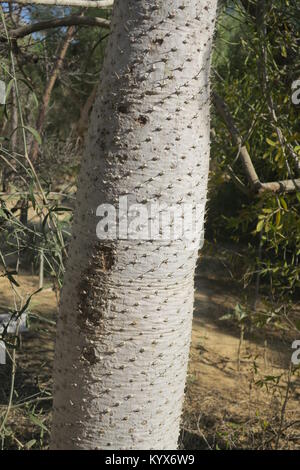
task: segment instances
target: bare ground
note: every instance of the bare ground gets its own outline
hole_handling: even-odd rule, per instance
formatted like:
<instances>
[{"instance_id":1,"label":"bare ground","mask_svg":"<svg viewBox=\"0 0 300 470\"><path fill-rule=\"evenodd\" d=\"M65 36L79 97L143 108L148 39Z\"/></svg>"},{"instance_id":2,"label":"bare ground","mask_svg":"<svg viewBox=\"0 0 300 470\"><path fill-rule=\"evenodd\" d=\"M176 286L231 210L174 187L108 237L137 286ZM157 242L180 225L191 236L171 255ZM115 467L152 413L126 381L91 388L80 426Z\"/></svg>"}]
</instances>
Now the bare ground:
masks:
<instances>
[{"instance_id":1,"label":"bare ground","mask_svg":"<svg viewBox=\"0 0 300 470\"><path fill-rule=\"evenodd\" d=\"M241 288L228 278L223 266L211 257L200 262L196 278L195 308L192 343L180 442L180 447L187 449L233 449L237 448L260 449L277 448L300 449L300 411L299 407L300 385L299 375L293 374L288 378L292 351L291 344L294 338L287 333L281 334L270 327L258 332L246 332L240 355L240 371L238 371L237 354L239 344L240 330L233 322L219 320L223 315L231 311L241 298ZM23 334L21 345L17 350L17 366L12 405L2 430L2 449L20 448L47 449L51 419L51 379L57 306L56 296L49 283L44 289L33 297L30 306L32 317L29 331ZM11 360L0 366L0 429L5 417L11 383ZM3 313L15 304L12 291L7 279L2 277L0 281L0 308ZM25 298L37 290L38 277L23 273L16 277L21 287L17 289Z\"/></svg>"}]
</instances>

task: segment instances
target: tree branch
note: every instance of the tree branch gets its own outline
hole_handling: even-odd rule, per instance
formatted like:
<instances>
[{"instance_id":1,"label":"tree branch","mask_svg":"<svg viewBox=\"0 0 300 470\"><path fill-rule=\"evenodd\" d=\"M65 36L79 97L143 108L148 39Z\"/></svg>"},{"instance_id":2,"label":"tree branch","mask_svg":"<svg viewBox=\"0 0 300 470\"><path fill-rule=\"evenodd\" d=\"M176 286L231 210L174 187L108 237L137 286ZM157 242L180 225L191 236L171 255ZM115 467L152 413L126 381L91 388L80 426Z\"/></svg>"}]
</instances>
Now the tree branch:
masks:
<instances>
[{"instance_id":1,"label":"tree branch","mask_svg":"<svg viewBox=\"0 0 300 470\"><path fill-rule=\"evenodd\" d=\"M267 191L275 193L292 193L297 191L300 186L300 178L298 179L293 179L278 181L266 183L260 183L260 187L258 188L258 192L259 194Z\"/></svg>"},{"instance_id":2,"label":"tree branch","mask_svg":"<svg viewBox=\"0 0 300 470\"><path fill-rule=\"evenodd\" d=\"M252 163L252 161L247 149L246 146L244 146L238 130L236 127L232 117L226 105L222 99L214 91L213 95L213 99L216 109L220 115L223 119L235 143L239 148L239 153L244 169L246 176L251 187L254 191L260 185L260 181L258 176Z\"/></svg>"},{"instance_id":3,"label":"tree branch","mask_svg":"<svg viewBox=\"0 0 300 470\"><path fill-rule=\"evenodd\" d=\"M272 182L264 183L261 182L257 174L247 149L243 144L242 139L226 104L219 95L213 92L213 100L217 111L223 119L230 133L235 144L239 146L239 155L242 161L245 173L252 190L255 193L260 194L267 191L275 193L288 193L295 192L300 185L300 179L292 179Z\"/></svg>"},{"instance_id":4,"label":"tree branch","mask_svg":"<svg viewBox=\"0 0 300 470\"><path fill-rule=\"evenodd\" d=\"M51 94L56 82L58 76L61 69L69 47L75 33L75 26L70 26L68 29L64 40L59 51L57 59L48 82L46 85L43 96L38 116L35 128L40 135L43 129L45 120L49 105ZM29 152L31 161L34 162L37 160L39 150L39 146L37 140L32 139L31 142Z\"/></svg>"},{"instance_id":5,"label":"tree branch","mask_svg":"<svg viewBox=\"0 0 300 470\"><path fill-rule=\"evenodd\" d=\"M10 30L10 35L12 39L16 39L24 37L35 32L41 31L57 27L72 26L94 26L106 28L110 28L110 22L105 19L96 17L80 16L73 15L71 16L55 19L47 20L28 25L22 26L16 29Z\"/></svg>"},{"instance_id":6,"label":"tree branch","mask_svg":"<svg viewBox=\"0 0 300 470\"><path fill-rule=\"evenodd\" d=\"M37 4L47 5L66 6L85 7L92 8L90 7L99 8L111 8L113 5L113 0L0 0L0 3L15 3L24 5Z\"/></svg>"}]
</instances>

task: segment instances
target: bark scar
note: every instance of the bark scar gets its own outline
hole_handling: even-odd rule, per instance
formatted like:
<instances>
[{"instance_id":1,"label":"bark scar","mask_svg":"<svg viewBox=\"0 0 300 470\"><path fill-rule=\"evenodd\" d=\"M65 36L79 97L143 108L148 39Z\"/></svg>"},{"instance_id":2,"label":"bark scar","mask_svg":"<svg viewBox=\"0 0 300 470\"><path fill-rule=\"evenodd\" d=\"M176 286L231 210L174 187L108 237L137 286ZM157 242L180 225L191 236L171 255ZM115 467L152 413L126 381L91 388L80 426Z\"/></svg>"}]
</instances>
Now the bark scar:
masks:
<instances>
[{"instance_id":1,"label":"bark scar","mask_svg":"<svg viewBox=\"0 0 300 470\"><path fill-rule=\"evenodd\" d=\"M115 259L113 247L108 245L104 245L103 242L97 242L93 248L87 268L83 272L80 280L77 286L78 298L78 318L77 322L80 327L84 327L89 323L95 326L99 325L102 315L101 310L106 306L102 305L99 305L99 287L104 290L105 288L103 281L104 280L103 275L108 274L111 270L115 263ZM104 292L102 298L103 300L105 297Z\"/></svg>"}]
</instances>

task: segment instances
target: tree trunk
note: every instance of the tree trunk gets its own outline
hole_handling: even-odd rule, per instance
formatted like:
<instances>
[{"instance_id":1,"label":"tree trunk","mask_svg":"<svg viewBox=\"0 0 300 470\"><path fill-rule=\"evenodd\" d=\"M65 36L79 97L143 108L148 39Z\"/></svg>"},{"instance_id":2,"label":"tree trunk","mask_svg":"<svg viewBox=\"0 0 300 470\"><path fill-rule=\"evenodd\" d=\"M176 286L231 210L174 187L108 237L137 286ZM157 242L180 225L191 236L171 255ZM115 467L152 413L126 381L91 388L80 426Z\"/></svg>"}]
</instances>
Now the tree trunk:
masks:
<instances>
[{"instance_id":1,"label":"tree trunk","mask_svg":"<svg viewBox=\"0 0 300 470\"><path fill-rule=\"evenodd\" d=\"M107 50L96 100L92 113L85 155L81 167L70 254L62 295L58 326L54 372L54 413L52 429L52 449L175 449L177 445L187 369L191 331L194 293L194 273L203 224L203 213L200 217L197 231L192 238L177 230L176 219L163 217L163 231L170 227L170 237L147 236L129 226L128 234L124 228L124 219L117 219L117 239L113 236L114 226L109 226L106 240L97 238L96 229L99 220L97 207L102 204L111 204L118 208L119 197L127 195L130 205L140 203L148 214L152 202L150 222L157 216L156 205L183 209L186 204L204 209L206 198L209 161L210 109L209 69L217 1L195 0L116 0L112 20L112 32Z\"/></svg>"},{"instance_id":2,"label":"tree trunk","mask_svg":"<svg viewBox=\"0 0 300 470\"><path fill-rule=\"evenodd\" d=\"M35 128L39 134L42 134L43 129L46 116L52 92L61 69L67 52L76 30L76 26L70 26L68 29L62 45L59 50L57 58L49 80L45 88L41 104ZM30 158L33 163L37 160L39 150L39 146L37 140L32 139L29 151Z\"/></svg>"}]
</instances>

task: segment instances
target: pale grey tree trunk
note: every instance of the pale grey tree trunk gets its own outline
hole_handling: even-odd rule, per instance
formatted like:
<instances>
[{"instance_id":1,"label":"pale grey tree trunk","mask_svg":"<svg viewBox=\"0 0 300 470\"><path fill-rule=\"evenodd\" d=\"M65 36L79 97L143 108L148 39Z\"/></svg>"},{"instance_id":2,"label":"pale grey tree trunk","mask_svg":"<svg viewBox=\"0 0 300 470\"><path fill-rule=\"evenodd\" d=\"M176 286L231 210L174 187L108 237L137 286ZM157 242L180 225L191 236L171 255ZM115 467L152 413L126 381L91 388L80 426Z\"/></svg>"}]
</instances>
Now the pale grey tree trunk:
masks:
<instances>
[{"instance_id":1,"label":"pale grey tree trunk","mask_svg":"<svg viewBox=\"0 0 300 470\"><path fill-rule=\"evenodd\" d=\"M116 0L113 14L112 29L95 105L92 114L85 156L82 163L70 254L63 290L57 334L54 374L54 413L52 429L52 449L175 449L177 445L188 361L194 296L194 273L202 227L191 241L182 236L175 240L100 240L96 237L97 207L105 202L117 205L120 196L129 195L130 201L148 206L151 201L180 206L187 204L205 206L209 161L210 106L209 73L217 0Z\"/></svg>"}]
</instances>

